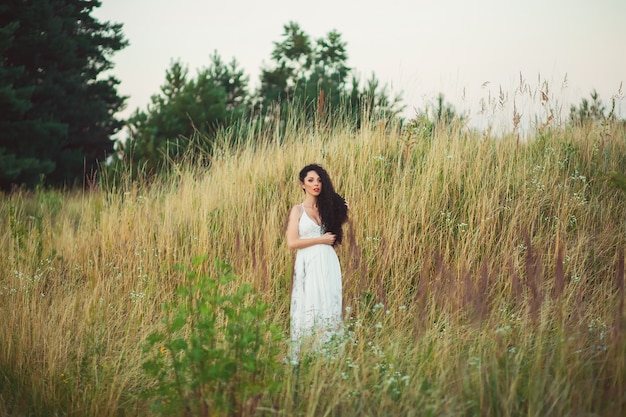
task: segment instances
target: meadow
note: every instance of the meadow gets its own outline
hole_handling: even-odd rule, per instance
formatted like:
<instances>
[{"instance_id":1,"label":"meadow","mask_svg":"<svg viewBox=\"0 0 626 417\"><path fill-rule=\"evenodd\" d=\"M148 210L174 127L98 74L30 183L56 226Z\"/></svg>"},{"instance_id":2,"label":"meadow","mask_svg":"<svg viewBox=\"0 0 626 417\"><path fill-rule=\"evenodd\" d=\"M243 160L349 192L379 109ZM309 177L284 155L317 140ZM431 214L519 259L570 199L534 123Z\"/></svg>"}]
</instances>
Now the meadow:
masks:
<instances>
[{"instance_id":1,"label":"meadow","mask_svg":"<svg viewBox=\"0 0 626 417\"><path fill-rule=\"evenodd\" d=\"M130 416L171 415L326 416L613 416L626 413L626 351L624 313L624 252L626 240L626 193L610 180L626 166L626 136L623 123L538 125L526 139L514 133L495 136L470 129L462 123L443 124L432 132L380 122L354 129L344 124L306 124L297 118L232 145L226 132L212 155L201 161L174 164L169 173L153 179L125 176L78 191L49 190L19 191L0 197L0 416ZM284 227L289 208L302 200L297 178L298 169L313 161L326 166L338 191L350 202L351 219L338 253L343 269L346 340L310 355L297 367L285 363L293 255L284 244ZM212 339L210 346L201 345L194 367L210 356L215 364L233 359L229 347L252 357L245 366L216 370L196 385L192 379L178 392L170 374L176 343L166 344L169 331L180 341L194 334ZM206 322L207 336L194 320L213 314L201 305L193 316L193 299L229 307ZM238 331L258 337L254 348L227 325L243 324ZM214 288L211 278L229 277L218 281L224 293L201 298ZM162 331L167 313L176 310L181 318ZM151 373L144 364L153 357L163 366ZM203 286L192 287L192 277L210 278ZM250 293L238 294L237 290L249 284Z\"/></svg>"}]
</instances>

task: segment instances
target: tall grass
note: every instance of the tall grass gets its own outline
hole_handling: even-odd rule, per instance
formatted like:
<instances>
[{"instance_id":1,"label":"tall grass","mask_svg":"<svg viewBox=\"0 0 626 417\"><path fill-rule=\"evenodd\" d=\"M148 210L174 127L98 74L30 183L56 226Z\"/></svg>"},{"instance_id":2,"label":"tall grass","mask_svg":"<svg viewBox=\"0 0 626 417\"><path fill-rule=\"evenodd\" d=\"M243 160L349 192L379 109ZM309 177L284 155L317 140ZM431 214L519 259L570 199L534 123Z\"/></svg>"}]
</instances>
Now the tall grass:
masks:
<instances>
[{"instance_id":1,"label":"tall grass","mask_svg":"<svg viewBox=\"0 0 626 417\"><path fill-rule=\"evenodd\" d=\"M150 403L137 394L151 382L142 371L142 342L159 324L162 303L171 299L182 278L174 267L202 253L231 263L241 282L252 283L261 298L270 303L269 318L287 332L292 258L283 241L288 208L302 200L296 174L305 163L318 162L327 167L337 188L350 202L351 220L346 241L338 250L344 273L345 324L350 341L337 351L312 356L298 367L283 366L275 378L284 381L278 394L266 395L249 415L448 415L471 416L617 415L626 411L626 344L624 340L624 252L626 237L626 196L606 179L626 166L626 139L623 125L546 128L522 143L515 135L493 138L455 123L436 130L432 136L381 123L355 130L343 123L306 125L296 118L269 131L253 132L237 145L225 133L208 164L178 164L170 175L151 180L125 181L89 192L23 191L2 197L0 205L0 415L116 416L150 414Z\"/></svg>"}]
</instances>

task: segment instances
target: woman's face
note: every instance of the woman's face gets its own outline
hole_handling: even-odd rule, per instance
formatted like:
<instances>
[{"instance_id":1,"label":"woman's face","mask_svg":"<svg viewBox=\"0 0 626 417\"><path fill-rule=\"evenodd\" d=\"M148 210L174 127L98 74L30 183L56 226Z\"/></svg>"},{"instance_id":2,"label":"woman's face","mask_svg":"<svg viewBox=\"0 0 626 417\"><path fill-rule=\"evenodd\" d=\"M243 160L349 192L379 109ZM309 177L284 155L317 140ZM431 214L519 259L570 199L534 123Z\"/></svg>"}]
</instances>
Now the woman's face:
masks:
<instances>
[{"instance_id":1,"label":"woman's face","mask_svg":"<svg viewBox=\"0 0 626 417\"><path fill-rule=\"evenodd\" d=\"M302 185L306 193L318 197L322 189L322 182L320 177L317 172L312 170L312 171L307 172Z\"/></svg>"}]
</instances>

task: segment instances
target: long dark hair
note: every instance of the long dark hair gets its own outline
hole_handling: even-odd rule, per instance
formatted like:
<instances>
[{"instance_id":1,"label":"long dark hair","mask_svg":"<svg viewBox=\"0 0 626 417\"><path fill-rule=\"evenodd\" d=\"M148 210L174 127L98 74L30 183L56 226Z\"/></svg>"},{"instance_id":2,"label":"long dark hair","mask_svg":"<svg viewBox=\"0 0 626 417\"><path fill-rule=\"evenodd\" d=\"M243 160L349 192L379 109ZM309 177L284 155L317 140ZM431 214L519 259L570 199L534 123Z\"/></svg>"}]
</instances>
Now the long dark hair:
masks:
<instances>
[{"instance_id":1,"label":"long dark hair","mask_svg":"<svg viewBox=\"0 0 626 417\"><path fill-rule=\"evenodd\" d=\"M308 172L315 171L320 177L322 184L321 191L317 198L317 204L324 232L331 232L336 235L336 239L335 244L341 244L343 236L343 225L348 219L348 210L345 204L345 199L335 191L330 177L325 169L319 165L315 164L309 164L302 169L299 174L300 182L303 182Z\"/></svg>"}]
</instances>

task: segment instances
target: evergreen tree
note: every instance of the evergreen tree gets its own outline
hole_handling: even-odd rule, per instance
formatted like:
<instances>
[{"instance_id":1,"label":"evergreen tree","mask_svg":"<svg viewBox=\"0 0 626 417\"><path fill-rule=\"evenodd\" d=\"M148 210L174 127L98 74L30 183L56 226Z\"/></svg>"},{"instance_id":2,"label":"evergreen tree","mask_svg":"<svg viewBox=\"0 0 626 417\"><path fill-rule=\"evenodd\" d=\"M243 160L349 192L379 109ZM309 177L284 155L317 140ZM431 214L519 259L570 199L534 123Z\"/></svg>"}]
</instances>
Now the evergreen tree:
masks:
<instances>
[{"instance_id":1,"label":"evergreen tree","mask_svg":"<svg viewBox=\"0 0 626 417\"><path fill-rule=\"evenodd\" d=\"M406 131L412 136L416 136L424 138L433 138L435 133L436 129L443 129L450 130L459 122L463 122L467 117L463 114L458 114L454 107L451 103L444 101L445 97L443 93L439 93L436 98L434 104L429 104L423 109L417 110L414 118L410 119L405 126Z\"/></svg>"},{"instance_id":2,"label":"evergreen tree","mask_svg":"<svg viewBox=\"0 0 626 417\"><path fill-rule=\"evenodd\" d=\"M294 105L302 105L309 117L329 117L332 112L340 108L357 122L366 108L370 113L385 113L390 116L395 116L399 111L399 97L389 98L386 87L381 88L374 74L363 89L347 64L348 58L346 44L342 39L340 33L334 30L323 37L314 41L293 21L284 26L282 41L273 43L275 47L271 55L274 66L261 71L261 86L257 94L257 103L266 111L278 105L284 108Z\"/></svg>"},{"instance_id":3,"label":"evergreen tree","mask_svg":"<svg viewBox=\"0 0 626 417\"><path fill-rule=\"evenodd\" d=\"M275 47L271 56L276 65L274 69L263 69L261 77L261 88L259 92L259 96L265 106L275 102L290 102L295 98L297 87L304 88L314 60L313 51L310 38L294 21L284 26L283 42L274 42Z\"/></svg>"},{"instance_id":4,"label":"evergreen tree","mask_svg":"<svg viewBox=\"0 0 626 417\"><path fill-rule=\"evenodd\" d=\"M2 138L0 142L0 189L9 190L14 183L23 182L33 186L38 180L40 175L51 173L55 166L54 162L45 156L45 143L47 138L54 137L64 131L63 127L53 122L45 122L24 117L31 106L30 100L34 87L15 87L16 83L24 73L24 66L12 67L6 65L5 55L14 38L14 33L18 26L17 21L0 28L0 56L3 57L0 63L0 134ZM23 139L28 137L32 139L33 145ZM38 144L38 152L32 152Z\"/></svg>"},{"instance_id":5,"label":"evergreen tree","mask_svg":"<svg viewBox=\"0 0 626 417\"><path fill-rule=\"evenodd\" d=\"M575 125L581 126L587 123L598 122L608 119L612 120L614 117L615 99L613 99L611 109L608 116L606 116L606 107L596 90L593 90L590 95L591 97L591 101L585 98L582 99L580 104L578 107L573 105L570 108L570 122Z\"/></svg>"},{"instance_id":6,"label":"evergreen tree","mask_svg":"<svg viewBox=\"0 0 626 417\"><path fill-rule=\"evenodd\" d=\"M229 125L244 115L247 102L247 80L235 59L227 66L215 52L209 67L199 71L196 78L190 78L187 67L178 61L173 62L166 72L165 82L161 89L161 94L152 96L150 104L145 111L138 109L129 120L130 139L121 146L124 155L129 155L132 160L148 170L153 171L159 168L164 158L175 159L187 150L191 139L196 137L195 145L210 152L212 137L217 129Z\"/></svg>"},{"instance_id":7,"label":"evergreen tree","mask_svg":"<svg viewBox=\"0 0 626 417\"><path fill-rule=\"evenodd\" d=\"M223 87L226 93L226 108L230 118L237 118L245 113L248 97L248 78L244 73L243 69L239 68L239 64L234 57L229 64L225 64L222 60L219 54L215 51L211 58L210 66L206 70L208 77L214 81L216 85Z\"/></svg>"},{"instance_id":8,"label":"evergreen tree","mask_svg":"<svg viewBox=\"0 0 626 417\"><path fill-rule=\"evenodd\" d=\"M80 183L86 174L90 175L113 150L112 135L122 126L113 115L122 108L125 99L117 95L118 82L113 76L105 77L101 74L111 68L110 55L126 46L119 24L101 23L91 16L92 11L101 5L99 1L74 0L5 0L0 7L0 38L2 58L0 65L0 78L2 89L0 104L6 111L0 117L1 140L0 145L0 187L6 189L12 184L33 185L42 174L48 183L56 185Z\"/></svg>"}]
</instances>

